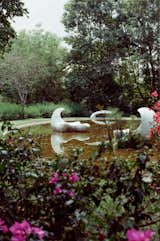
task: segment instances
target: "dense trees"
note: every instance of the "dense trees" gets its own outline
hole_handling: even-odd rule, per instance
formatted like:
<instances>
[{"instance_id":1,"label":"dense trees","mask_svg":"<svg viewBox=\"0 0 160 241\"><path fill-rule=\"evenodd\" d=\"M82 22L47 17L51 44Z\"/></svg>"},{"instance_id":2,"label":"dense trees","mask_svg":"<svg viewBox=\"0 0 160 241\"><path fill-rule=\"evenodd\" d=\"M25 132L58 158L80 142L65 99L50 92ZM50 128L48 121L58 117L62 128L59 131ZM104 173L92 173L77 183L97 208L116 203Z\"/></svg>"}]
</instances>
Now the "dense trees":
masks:
<instances>
[{"instance_id":1,"label":"dense trees","mask_svg":"<svg viewBox=\"0 0 160 241\"><path fill-rule=\"evenodd\" d=\"M11 46L10 52L4 54L4 59L0 61L0 79L1 83L0 90L3 90L3 94L13 100L18 101L24 104L33 102L50 101L57 102L65 98L82 104L86 103L89 109L95 110L98 104L105 106L118 106L126 112L135 111L139 106L148 105L148 98L147 94L155 89L160 90L160 0L69 0L65 7L65 11L63 19L65 27L69 34L65 41L72 47L67 51L61 44L61 40L52 34L43 32L40 28L28 33L20 33ZM5 12L9 19L16 15L20 15L26 12L21 3L17 1L11 1L16 3L13 11L13 6L9 7L15 14ZM2 41L5 47L10 35L8 35L7 41ZM6 1L2 1L4 10Z\"/></svg>"},{"instance_id":2,"label":"dense trees","mask_svg":"<svg viewBox=\"0 0 160 241\"><path fill-rule=\"evenodd\" d=\"M5 95L11 100L19 102L23 105L30 102L53 101L57 101L61 99L62 95L63 82L64 68L64 61L66 54L66 49L60 45L60 39L53 35L49 33L44 32L40 29L27 33L22 31L18 36L13 42L10 51L4 54L3 58L0 61L0 78L3 90L3 95Z\"/></svg>"},{"instance_id":3,"label":"dense trees","mask_svg":"<svg viewBox=\"0 0 160 241\"><path fill-rule=\"evenodd\" d=\"M71 32L71 36L66 41L73 46L72 47L69 58L69 63L72 70L70 73L71 83L70 82L71 91L77 94L77 89L79 92L79 85L84 97L89 105L94 108L96 104L108 105L115 104L114 99L110 97L120 91L120 90L113 78L114 72L112 63L118 53L117 49L121 49L118 42L119 34L116 30L115 20L112 16L112 10L114 10L114 5L113 1L94 1L89 0L85 1L70 1L66 6L66 11L64 15L64 23L67 30ZM114 91L112 85L114 85Z\"/></svg>"},{"instance_id":4,"label":"dense trees","mask_svg":"<svg viewBox=\"0 0 160 241\"><path fill-rule=\"evenodd\" d=\"M9 39L15 36L15 32L11 25L11 20L16 16L22 16L27 13L27 11L24 7L24 3L22 1L18 0L0 0L0 52L3 52L5 47L8 43Z\"/></svg>"},{"instance_id":5,"label":"dense trees","mask_svg":"<svg viewBox=\"0 0 160 241\"><path fill-rule=\"evenodd\" d=\"M126 52L126 56L119 65L120 80L122 85L132 87L132 94L134 91L134 95L131 98L135 100L139 95L143 101L143 102L147 103L146 93L154 90L155 89L160 89L160 61L159 57L160 51L160 2L156 0L140 0L136 1L124 1L123 9L126 10L126 16L127 22L123 22L123 27L129 42L129 47Z\"/></svg>"},{"instance_id":6,"label":"dense trees","mask_svg":"<svg viewBox=\"0 0 160 241\"><path fill-rule=\"evenodd\" d=\"M72 47L68 60L70 67L70 83L71 91L75 92L80 85L79 89L84 90L83 95L88 103L91 101L92 105L99 103L105 105L114 104L119 105L124 105L123 97L125 96L126 106L133 104L132 100L135 99L139 102L146 102L146 93L152 89L159 87L160 66L159 62L160 34L159 30L160 22L159 16L160 8L160 4L158 0L140 0L136 1L118 0L94 0L73 0L68 2L65 7L65 12L63 21L66 29L70 34L66 40ZM127 90L130 90L129 95Z\"/></svg>"}]
</instances>

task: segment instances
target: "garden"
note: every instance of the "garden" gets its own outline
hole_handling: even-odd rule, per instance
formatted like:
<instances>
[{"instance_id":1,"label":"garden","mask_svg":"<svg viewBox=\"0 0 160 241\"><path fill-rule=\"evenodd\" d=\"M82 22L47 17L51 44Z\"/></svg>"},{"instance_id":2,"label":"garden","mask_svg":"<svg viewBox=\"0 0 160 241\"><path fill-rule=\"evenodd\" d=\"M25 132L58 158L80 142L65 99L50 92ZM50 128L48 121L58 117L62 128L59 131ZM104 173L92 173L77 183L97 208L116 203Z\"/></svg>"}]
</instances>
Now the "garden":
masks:
<instances>
[{"instance_id":1,"label":"garden","mask_svg":"<svg viewBox=\"0 0 160 241\"><path fill-rule=\"evenodd\" d=\"M159 16L160 9L159 0L138 0L134 1L118 0L68 0L66 4L63 19L63 23L69 35L64 39L70 48L64 47L60 38L52 33L46 32L38 26L32 31L16 33L12 27L11 20L16 16L22 16L28 13L23 1L19 0L1 1L0 32L0 167L0 241L131 241L160 241L160 235L160 69L159 54L160 49ZM103 139L88 155L86 144L81 149L77 142L83 138L78 137L69 150L69 156L67 152L48 157L42 155L43 151L38 139L40 135L57 134L49 125L47 131L42 124L36 131L26 128L20 129L12 122L26 125L33 122L44 121L50 122L52 113L61 106L65 109L65 117L74 117L76 121L90 116L95 111L109 110L113 113L112 120L116 120L117 136L105 118ZM130 119L135 118L147 128L147 135L143 135L135 129L130 128L129 132L125 132L125 127L119 123L124 116ZM147 107L153 115L153 123L146 124L147 116L139 118L137 111L139 107ZM129 154L125 155L115 154L118 149L129 150ZM72 138L68 136L62 141L66 142ZM94 136L100 136L99 129ZM63 139L63 133L58 134ZM44 143L44 149L49 147Z\"/></svg>"}]
</instances>

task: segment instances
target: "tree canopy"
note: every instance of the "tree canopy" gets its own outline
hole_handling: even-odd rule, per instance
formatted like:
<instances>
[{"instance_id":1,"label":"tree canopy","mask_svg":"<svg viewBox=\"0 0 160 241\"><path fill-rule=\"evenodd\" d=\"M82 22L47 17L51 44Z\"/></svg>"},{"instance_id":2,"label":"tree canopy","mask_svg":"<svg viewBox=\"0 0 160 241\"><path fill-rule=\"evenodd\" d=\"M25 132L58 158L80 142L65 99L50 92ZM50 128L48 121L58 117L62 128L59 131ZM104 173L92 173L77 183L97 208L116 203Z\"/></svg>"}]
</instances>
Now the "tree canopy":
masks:
<instances>
[{"instance_id":1,"label":"tree canopy","mask_svg":"<svg viewBox=\"0 0 160 241\"><path fill-rule=\"evenodd\" d=\"M143 102L147 101L144 95L149 91L159 88L160 66L159 62L160 40L160 7L159 0L136 0L132 1L124 0L70 0L66 5L63 20L65 27L69 34L66 40L71 46L71 51L68 60L71 69L70 76L72 75L71 87L80 85L82 89L88 85L88 90L85 94L87 99L92 89L92 96L96 94L97 100L100 104L107 105L109 99L111 104L119 105L122 99L120 95L127 96L127 89L132 90L128 95L129 102L136 98ZM99 96L96 92L98 82L99 84ZM116 96L117 103L113 100ZM95 92L93 90L95 85ZM95 105L96 103L91 103Z\"/></svg>"},{"instance_id":2,"label":"tree canopy","mask_svg":"<svg viewBox=\"0 0 160 241\"><path fill-rule=\"evenodd\" d=\"M24 6L24 2L19 0L0 0L0 52L3 52L5 47L8 43L10 38L15 37L15 32L11 24L11 21L13 21L14 17L18 16L22 16L25 14L27 14L27 10Z\"/></svg>"},{"instance_id":3,"label":"tree canopy","mask_svg":"<svg viewBox=\"0 0 160 241\"><path fill-rule=\"evenodd\" d=\"M50 33L45 32L41 29L37 29L28 33L24 32L19 33L17 37L13 40L11 45L10 50L5 53L2 59L0 59L0 78L2 86L3 91L3 95L7 96L11 100L13 100L22 104L33 102L52 101L56 101L60 100L62 95L64 94L62 90L63 86L64 66L64 60L67 52L65 48L61 46L61 40L56 36Z\"/></svg>"}]
</instances>

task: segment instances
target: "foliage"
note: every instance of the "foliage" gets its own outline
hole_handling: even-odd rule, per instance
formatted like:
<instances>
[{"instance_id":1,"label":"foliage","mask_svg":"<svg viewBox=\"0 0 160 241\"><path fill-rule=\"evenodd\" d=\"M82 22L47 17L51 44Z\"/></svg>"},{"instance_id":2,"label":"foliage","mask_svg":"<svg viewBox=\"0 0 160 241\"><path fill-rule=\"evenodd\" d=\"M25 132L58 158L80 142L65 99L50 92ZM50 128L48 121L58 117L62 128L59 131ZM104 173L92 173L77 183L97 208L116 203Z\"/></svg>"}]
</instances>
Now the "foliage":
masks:
<instances>
[{"instance_id":1,"label":"foliage","mask_svg":"<svg viewBox=\"0 0 160 241\"><path fill-rule=\"evenodd\" d=\"M159 33L159 10L160 8L158 0L140 0L136 1L116 0L96 0L93 2L92 0L80 1L73 0L66 3L63 22L69 35L66 39L67 43L72 46L71 50L69 54L68 61L70 71L68 76L71 89L71 97L75 90L76 95L72 98L78 98L77 101L85 99L89 105L93 108L96 104L118 106L126 112L135 110L138 106L147 104L148 100L146 93L152 89L159 88L159 76L160 78L159 59L160 42Z\"/></svg>"},{"instance_id":2,"label":"foliage","mask_svg":"<svg viewBox=\"0 0 160 241\"><path fill-rule=\"evenodd\" d=\"M1 102L0 105L0 120L4 120L19 119L21 116L21 106L17 104L5 102Z\"/></svg>"},{"instance_id":3,"label":"foliage","mask_svg":"<svg viewBox=\"0 0 160 241\"><path fill-rule=\"evenodd\" d=\"M66 53L66 49L61 46L61 40L57 36L50 34L52 33L45 32L41 29L35 29L37 30L28 33L24 32L19 33L17 37L12 43L11 48L9 52L5 53L3 59L0 60L0 68L1 72L0 76L3 93L6 96L10 99L20 103L24 105L31 102L52 101L58 102L64 95L62 91L62 85L64 77L64 61Z\"/></svg>"},{"instance_id":4,"label":"foliage","mask_svg":"<svg viewBox=\"0 0 160 241\"><path fill-rule=\"evenodd\" d=\"M15 37L15 32L11 25L11 20L12 20L17 16L22 16L27 13L26 7L25 9L24 6L24 2L23 2L19 0L1 0L0 5L0 26L1 24L0 33L0 52L2 53L11 38Z\"/></svg>"},{"instance_id":5,"label":"foliage","mask_svg":"<svg viewBox=\"0 0 160 241\"><path fill-rule=\"evenodd\" d=\"M127 230L131 230L140 234L136 229L143 230L150 229L157 233L153 236L153 240L158 240L159 230L160 205L159 182L160 165L155 159L144 150L127 158L123 158L113 157L113 160L109 161L102 157L104 146L101 146L89 159L85 160L78 159L80 150L74 149L70 158L63 157L59 157L55 160L43 160L39 158L36 146L31 136L27 137L20 136L16 139L11 131L9 134L1 138L0 147L1 158L0 165L0 195L1 201L0 206L1 218L6 222L1 225L11 226L16 221L20 224L23 220L27 220L31 226L41 227L45 234L44 240L61 240L65 241L74 240L92 240L121 241L125 240ZM10 234L4 232L0 230L1 239L9 240ZM36 240L28 237L28 241ZM127 235L131 238L131 231Z\"/></svg>"},{"instance_id":6,"label":"foliage","mask_svg":"<svg viewBox=\"0 0 160 241\"><path fill-rule=\"evenodd\" d=\"M22 113L22 109L21 105L15 104L14 103L2 102L0 104L0 120L11 120L27 118L49 117L50 117L55 109L59 107L63 107L65 108L65 112L64 115L67 116L88 116L88 110L86 106L81 106L80 104L67 101L65 102L57 103L57 104L50 102L48 102L33 104L25 106L24 111L24 113Z\"/></svg>"},{"instance_id":7,"label":"foliage","mask_svg":"<svg viewBox=\"0 0 160 241\"><path fill-rule=\"evenodd\" d=\"M115 32L114 25L115 20L110 15L115 4L110 1L96 1L94 2L89 0L87 1L70 1L65 8L66 10L63 21L67 31L71 31L71 35L66 39L68 43L72 45L72 48L69 55L68 60L70 67L70 71L68 77L71 90L71 97L78 101L84 98L89 106L91 106L93 110L97 104L111 106L109 105L115 106L115 100L117 100L117 93L121 90L119 85L114 81L112 64L111 64L115 57L117 48L117 43L112 39L116 35L118 39L118 33Z\"/></svg>"}]
</instances>

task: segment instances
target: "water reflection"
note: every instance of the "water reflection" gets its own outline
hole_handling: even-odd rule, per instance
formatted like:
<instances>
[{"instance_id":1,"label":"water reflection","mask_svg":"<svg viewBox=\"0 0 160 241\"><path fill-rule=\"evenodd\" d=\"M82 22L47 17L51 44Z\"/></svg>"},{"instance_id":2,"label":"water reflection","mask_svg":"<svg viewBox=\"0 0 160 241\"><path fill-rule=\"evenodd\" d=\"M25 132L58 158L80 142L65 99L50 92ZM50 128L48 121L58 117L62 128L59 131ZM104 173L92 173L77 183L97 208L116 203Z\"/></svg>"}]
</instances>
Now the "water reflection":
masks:
<instances>
[{"instance_id":1,"label":"water reflection","mask_svg":"<svg viewBox=\"0 0 160 241\"><path fill-rule=\"evenodd\" d=\"M89 158L96 149L97 151L97 146L103 142L104 143L108 142L109 138L108 137L108 130L107 126L103 125L99 125L95 123L89 122L91 126L88 131L89 132L81 133L61 133L53 132L51 127L49 126L51 125L45 126L43 124L43 131L46 127L49 130L47 135L37 137L37 140L41 147L42 153L41 151L41 156L47 158L51 158L55 159L56 155L63 154L69 157L71 153L74 148L78 149L82 149L85 151L81 153L81 154L79 158ZM128 120L124 120L120 122L123 127L123 129L129 128L130 129L136 129L139 124L139 121L129 122ZM109 126L110 131L112 132L119 127L115 124L113 124ZM126 151L125 152L127 157L129 150L124 149L126 150L122 150L122 152ZM106 155L107 157L109 151L107 149L106 151ZM121 152L121 150L118 150L118 156L120 151Z\"/></svg>"},{"instance_id":2,"label":"water reflection","mask_svg":"<svg viewBox=\"0 0 160 241\"><path fill-rule=\"evenodd\" d=\"M82 142L85 141L89 140L89 136L85 135L87 134L79 133L72 133L74 134L70 133L68 136L68 133L56 133L56 132L51 135L51 144L53 151L57 154L64 154L64 148L63 144L73 140L77 140Z\"/></svg>"}]
</instances>

